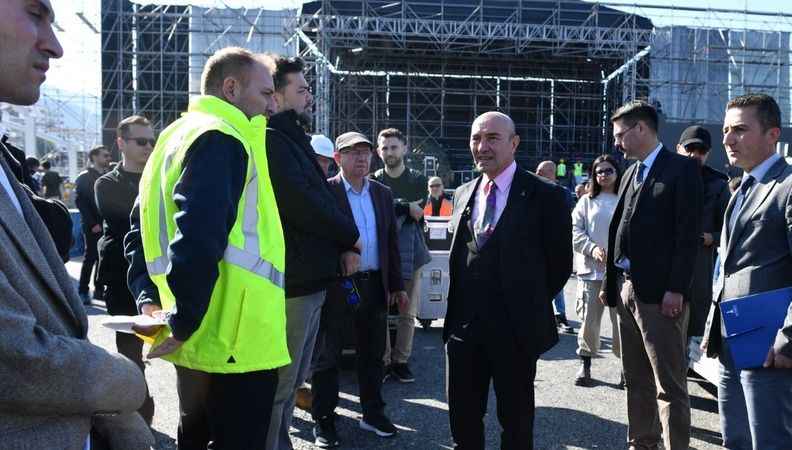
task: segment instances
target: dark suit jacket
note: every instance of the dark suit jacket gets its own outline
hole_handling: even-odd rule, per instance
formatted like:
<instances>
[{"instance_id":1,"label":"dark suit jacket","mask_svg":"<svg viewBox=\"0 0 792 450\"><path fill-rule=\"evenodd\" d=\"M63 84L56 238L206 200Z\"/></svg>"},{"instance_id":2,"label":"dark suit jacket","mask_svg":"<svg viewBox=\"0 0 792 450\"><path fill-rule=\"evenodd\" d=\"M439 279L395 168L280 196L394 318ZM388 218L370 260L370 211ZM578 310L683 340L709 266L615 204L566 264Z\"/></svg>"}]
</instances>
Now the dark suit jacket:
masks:
<instances>
[{"instance_id":1,"label":"dark suit jacket","mask_svg":"<svg viewBox=\"0 0 792 450\"><path fill-rule=\"evenodd\" d=\"M396 221L393 204L393 199L390 189L386 186L374 180L369 179L370 194L374 207L376 219L380 270L382 274L384 292L387 298L388 294L404 290L404 286L401 276L401 264L396 227ZM347 198L344 184L340 174L328 179L331 189L344 213L353 218L353 214Z\"/></svg>"},{"instance_id":2,"label":"dark suit jacket","mask_svg":"<svg viewBox=\"0 0 792 450\"><path fill-rule=\"evenodd\" d=\"M730 237L728 230L728 219L731 215L734 205L735 195L731 199L726 211L723 230L721 234L721 270L713 292L714 307L707 325L705 346L709 356L716 356L720 349L720 315L718 304L721 299L728 299L792 286L792 168L782 157L767 172L762 180L757 180L746 198ZM792 304L788 311L783 328L778 332L774 346L776 351L792 358Z\"/></svg>"},{"instance_id":3,"label":"dark suit jacket","mask_svg":"<svg viewBox=\"0 0 792 450\"><path fill-rule=\"evenodd\" d=\"M506 206L496 226L500 245L501 288L505 295L506 308L510 322L502 325L511 329L520 347L537 356L551 348L558 340L551 299L563 288L571 273L572 265L571 216L567 207L568 195L564 189L518 168L513 179ZM481 181L481 176L461 186L455 191L452 224L454 232L451 247L451 261L466 244L459 238L459 225L470 218L476 191ZM457 317L460 313L459 296L454 287L455 272L452 264L450 276L452 281L448 297L448 307L442 339L447 342L450 333L457 325Z\"/></svg>"},{"instance_id":4,"label":"dark suit jacket","mask_svg":"<svg viewBox=\"0 0 792 450\"><path fill-rule=\"evenodd\" d=\"M638 298L645 303L660 304L666 291L683 294L685 302L689 299L697 254L701 239L701 215L703 186L698 163L694 160L673 153L664 148L659 153L644 180L634 210L629 231L631 275L632 283ZM638 164L634 164L624 173L619 190L619 199L609 230L606 276L603 285L609 306L616 306L619 301L618 274L619 270L614 264L614 253L617 231L625 209L625 198L628 186L633 183Z\"/></svg>"}]
</instances>

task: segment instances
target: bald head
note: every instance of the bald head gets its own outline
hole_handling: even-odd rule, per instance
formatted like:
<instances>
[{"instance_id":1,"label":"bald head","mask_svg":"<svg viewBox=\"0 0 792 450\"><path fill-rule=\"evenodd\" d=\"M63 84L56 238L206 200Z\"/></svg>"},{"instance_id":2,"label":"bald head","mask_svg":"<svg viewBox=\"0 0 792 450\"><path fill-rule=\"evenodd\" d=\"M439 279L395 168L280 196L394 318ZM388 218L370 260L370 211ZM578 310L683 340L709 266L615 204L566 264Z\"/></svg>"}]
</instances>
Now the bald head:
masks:
<instances>
[{"instance_id":1,"label":"bald head","mask_svg":"<svg viewBox=\"0 0 792 450\"><path fill-rule=\"evenodd\" d=\"M556 181L556 164L552 161L542 161L537 167L536 172L538 176L542 177L551 181Z\"/></svg>"},{"instance_id":2,"label":"bald head","mask_svg":"<svg viewBox=\"0 0 792 450\"><path fill-rule=\"evenodd\" d=\"M476 118L471 126L470 148L477 169L491 178L495 177L514 162L516 149L519 143L519 137L515 131L515 125L510 117L502 113L493 111L485 113Z\"/></svg>"},{"instance_id":3,"label":"bald head","mask_svg":"<svg viewBox=\"0 0 792 450\"><path fill-rule=\"evenodd\" d=\"M496 111L492 111L481 114L474 121L474 127L477 123L485 121L491 123L495 123L499 125L505 126L509 133L512 135L516 134L516 130L515 125L512 119L507 115L503 113Z\"/></svg>"}]
</instances>

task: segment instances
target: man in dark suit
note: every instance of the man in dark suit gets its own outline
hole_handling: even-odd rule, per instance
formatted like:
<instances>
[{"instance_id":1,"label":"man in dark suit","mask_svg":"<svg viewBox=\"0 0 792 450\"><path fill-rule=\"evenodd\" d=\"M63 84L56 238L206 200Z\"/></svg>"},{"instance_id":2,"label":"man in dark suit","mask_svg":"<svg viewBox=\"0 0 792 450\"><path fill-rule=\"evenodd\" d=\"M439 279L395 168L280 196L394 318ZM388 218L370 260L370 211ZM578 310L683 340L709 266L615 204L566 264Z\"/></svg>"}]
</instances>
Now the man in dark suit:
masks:
<instances>
[{"instance_id":1,"label":"man in dark suit","mask_svg":"<svg viewBox=\"0 0 792 450\"><path fill-rule=\"evenodd\" d=\"M313 368L312 384L315 445L323 448L334 447L339 444L335 424L334 410L338 403L338 368L343 342L345 316L352 315L357 345L357 370L363 416L359 424L360 428L383 437L395 436L397 430L384 413L385 404L380 393L384 374L383 360L387 327L386 321L388 305L398 303L401 310L407 306L408 300L401 276L401 263L398 247L393 199L390 189L375 180L367 179L373 150L373 144L361 133L349 132L336 138L335 160L341 173L327 181L343 212L355 220L362 246L347 251L341 255L341 271L344 278L328 288L326 301L322 313L319 338L319 353Z\"/></svg>"},{"instance_id":2,"label":"man in dark suit","mask_svg":"<svg viewBox=\"0 0 792 450\"><path fill-rule=\"evenodd\" d=\"M666 450L687 450L690 437L690 411L686 380L687 366L687 329L690 312L688 303L697 254L701 239L701 222L702 184L700 170L696 161L668 151L657 138L658 123L656 110L646 102L635 101L622 106L611 117L615 145L627 158L639 160L625 171L619 191L619 199L609 230L606 274L599 300L607 305L617 307L621 337L622 360L628 400L628 443L630 449L657 449L662 435Z\"/></svg>"},{"instance_id":3,"label":"man in dark suit","mask_svg":"<svg viewBox=\"0 0 792 450\"><path fill-rule=\"evenodd\" d=\"M452 221L454 231L450 259L450 287L443 339L446 344L448 370L447 378L451 432L457 449L485 449L483 418L486 412L490 381L494 381L498 418L502 428L501 449L533 449L534 381L538 357L559 341L552 306L553 296L562 289L572 270L571 216L566 206L566 194L561 188L517 168L514 157L519 141L513 121L500 112L488 112L478 117L472 125L470 143L473 160L482 175L458 188L455 194Z\"/></svg>"},{"instance_id":4,"label":"man in dark suit","mask_svg":"<svg viewBox=\"0 0 792 450\"><path fill-rule=\"evenodd\" d=\"M792 445L792 336L792 307L788 310L783 326L769 350L763 367L739 370L735 368L728 344L722 336L719 301L792 286L792 168L775 150L780 135L781 117L779 106L772 97L762 94L750 94L733 98L726 107L723 141L729 162L745 172L739 189L731 199L726 211L720 244L721 268L713 293L714 306L711 310L702 346L710 357L720 356L721 365L718 389L719 409L724 447L737 450L750 449L774 450L787 449Z\"/></svg>"},{"instance_id":5,"label":"man in dark suit","mask_svg":"<svg viewBox=\"0 0 792 450\"><path fill-rule=\"evenodd\" d=\"M730 197L730 193L727 185L728 177L724 174L710 167L705 163L711 148L711 135L703 126L694 125L685 129L681 135L676 150L678 154L694 159L698 162L701 168L702 181L704 188L702 198L702 226L701 241L699 246L690 299L688 303L690 307L690 315L688 327L688 337L702 337L712 297L712 282L716 249L719 241L725 211Z\"/></svg>"}]
</instances>

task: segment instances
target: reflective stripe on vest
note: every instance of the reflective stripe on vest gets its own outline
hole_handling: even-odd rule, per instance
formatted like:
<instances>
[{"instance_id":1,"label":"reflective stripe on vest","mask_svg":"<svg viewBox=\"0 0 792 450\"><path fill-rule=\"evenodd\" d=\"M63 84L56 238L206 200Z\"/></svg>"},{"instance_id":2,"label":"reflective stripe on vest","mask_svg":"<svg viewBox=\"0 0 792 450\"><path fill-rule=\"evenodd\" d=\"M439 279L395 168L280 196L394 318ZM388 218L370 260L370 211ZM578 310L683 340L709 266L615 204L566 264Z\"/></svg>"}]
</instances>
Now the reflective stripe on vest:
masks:
<instances>
[{"instance_id":1,"label":"reflective stripe on vest","mask_svg":"<svg viewBox=\"0 0 792 450\"><path fill-rule=\"evenodd\" d=\"M272 264L259 256L259 238L257 230L259 217L258 212L258 194L257 171L254 159L251 156L252 175L245 189L244 196L245 200L245 209L243 214L242 231L245 238L245 248L239 248L229 243L223 254L223 260L228 263L237 266L266 279L279 288L284 289L285 283L285 275ZM161 256L147 263L147 268L150 276L165 275L170 262L168 255L169 240L167 226L164 190L160 188L159 239ZM164 162L165 174L169 171L174 154L169 154Z\"/></svg>"}]
</instances>

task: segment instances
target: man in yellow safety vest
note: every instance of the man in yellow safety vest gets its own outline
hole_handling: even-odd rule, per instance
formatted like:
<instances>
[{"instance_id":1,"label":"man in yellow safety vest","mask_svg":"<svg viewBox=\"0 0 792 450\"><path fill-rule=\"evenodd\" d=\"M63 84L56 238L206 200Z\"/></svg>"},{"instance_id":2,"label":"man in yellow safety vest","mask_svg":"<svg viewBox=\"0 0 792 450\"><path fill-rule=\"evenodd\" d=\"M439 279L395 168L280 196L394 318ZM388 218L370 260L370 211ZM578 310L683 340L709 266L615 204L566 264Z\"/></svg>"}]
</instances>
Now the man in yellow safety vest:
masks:
<instances>
[{"instance_id":1,"label":"man in yellow safety vest","mask_svg":"<svg viewBox=\"0 0 792 450\"><path fill-rule=\"evenodd\" d=\"M277 380L277 368L290 363L286 342L284 300L285 243L269 174L265 140L267 117L276 110L271 59L240 48L225 48L215 53L207 62L202 75L200 96L193 98L186 113L162 132L140 180L139 215L132 211L132 229L125 244L130 264L129 285L143 314L165 319L168 326L139 329L140 333L156 337L149 358L161 357L175 364L180 404L179 449L206 449L210 440L217 449L258 449L264 447Z\"/></svg>"}]
</instances>

